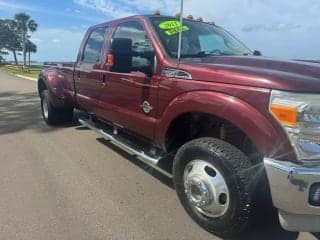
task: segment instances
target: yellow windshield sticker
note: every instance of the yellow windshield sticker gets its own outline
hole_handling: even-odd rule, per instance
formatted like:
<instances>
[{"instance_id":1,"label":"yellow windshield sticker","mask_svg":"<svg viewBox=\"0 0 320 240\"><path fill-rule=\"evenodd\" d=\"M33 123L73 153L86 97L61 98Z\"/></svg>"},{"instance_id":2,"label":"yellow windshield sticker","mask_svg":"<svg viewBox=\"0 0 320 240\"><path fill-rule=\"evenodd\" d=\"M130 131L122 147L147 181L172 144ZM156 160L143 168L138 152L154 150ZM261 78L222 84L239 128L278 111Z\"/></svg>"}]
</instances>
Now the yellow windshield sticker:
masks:
<instances>
[{"instance_id":1,"label":"yellow windshield sticker","mask_svg":"<svg viewBox=\"0 0 320 240\"><path fill-rule=\"evenodd\" d=\"M159 27L162 29L166 29L164 30L176 28L180 26L180 22L176 20L172 20L168 21L165 21L159 24Z\"/></svg>"},{"instance_id":2,"label":"yellow windshield sticker","mask_svg":"<svg viewBox=\"0 0 320 240\"><path fill-rule=\"evenodd\" d=\"M175 35L179 33L180 29L181 28L177 27L175 28L169 29L165 31L165 34L169 36ZM182 29L182 31L186 31L190 30L188 26L183 26Z\"/></svg>"}]
</instances>

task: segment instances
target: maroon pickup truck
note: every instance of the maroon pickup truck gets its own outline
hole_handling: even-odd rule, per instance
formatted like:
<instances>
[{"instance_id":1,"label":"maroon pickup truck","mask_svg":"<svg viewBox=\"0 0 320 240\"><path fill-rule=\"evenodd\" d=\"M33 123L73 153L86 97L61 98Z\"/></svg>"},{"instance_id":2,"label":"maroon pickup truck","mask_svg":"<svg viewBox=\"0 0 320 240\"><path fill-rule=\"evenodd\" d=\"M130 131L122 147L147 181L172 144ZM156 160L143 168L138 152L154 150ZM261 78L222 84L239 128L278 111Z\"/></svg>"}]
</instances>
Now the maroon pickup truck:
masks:
<instances>
[{"instance_id":1,"label":"maroon pickup truck","mask_svg":"<svg viewBox=\"0 0 320 240\"><path fill-rule=\"evenodd\" d=\"M74 64L62 64L44 69L39 76L38 88L44 120L50 125L72 120L74 108L87 113L78 120L83 125L96 131L106 139L173 179L178 196L187 213L203 228L221 237L232 237L246 231L252 223L262 201L270 202L278 210L281 226L290 231L320 232L320 64L295 61L282 61L259 56L219 26L185 18L182 26L176 17L148 15L130 17L96 25L87 31ZM182 29L181 58L177 59L180 28Z\"/></svg>"}]
</instances>

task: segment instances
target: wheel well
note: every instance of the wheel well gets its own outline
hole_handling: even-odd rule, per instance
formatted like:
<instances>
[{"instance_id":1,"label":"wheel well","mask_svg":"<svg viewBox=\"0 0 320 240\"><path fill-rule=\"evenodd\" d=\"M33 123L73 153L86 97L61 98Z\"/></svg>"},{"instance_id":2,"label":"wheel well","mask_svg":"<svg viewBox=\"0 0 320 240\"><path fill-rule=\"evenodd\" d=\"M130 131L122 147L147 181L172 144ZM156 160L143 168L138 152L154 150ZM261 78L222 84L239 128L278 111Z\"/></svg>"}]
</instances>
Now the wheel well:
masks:
<instances>
[{"instance_id":1,"label":"wheel well","mask_svg":"<svg viewBox=\"0 0 320 240\"><path fill-rule=\"evenodd\" d=\"M187 142L194 139L202 137L212 137L220 139L225 141L235 146L247 155L254 164L262 161L262 156L246 134L240 129L236 126L230 122L224 119L205 113L192 112L183 114L176 118L171 124L168 130L166 137L166 148L167 152L175 152L180 147Z\"/></svg>"},{"instance_id":2,"label":"wheel well","mask_svg":"<svg viewBox=\"0 0 320 240\"><path fill-rule=\"evenodd\" d=\"M47 87L43 79L40 78L38 81L38 91L40 97L42 91L47 89Z\"/></svg>"}]
</instances>

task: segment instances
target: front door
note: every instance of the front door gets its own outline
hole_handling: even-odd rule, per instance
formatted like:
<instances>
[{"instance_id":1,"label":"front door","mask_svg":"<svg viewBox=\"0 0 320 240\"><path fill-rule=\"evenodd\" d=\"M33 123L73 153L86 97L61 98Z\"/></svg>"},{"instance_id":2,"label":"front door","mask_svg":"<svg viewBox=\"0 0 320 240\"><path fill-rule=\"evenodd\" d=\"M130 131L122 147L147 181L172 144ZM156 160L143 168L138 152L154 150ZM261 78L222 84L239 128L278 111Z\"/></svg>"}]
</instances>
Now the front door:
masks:
<instances>
[{"instance_id":1,"label":"front door","mask_svg":"<svg viewBox=\"0 0 320 240\"><path fill-rule=\"evenodd\" d=\"M126 71L120 70L114 70L111 68L106 73L106 88L104 96L104 102L106 105L106 118L119 125L150 139L153 139L156 116L157 95L158 91L158 84L155 77L150 74L145 74L146 70L152 68L154 64L154 57L150 57L132 56L132 65ZM129 39L132 43L131 50L139 55L140 52L153 52L153 46L142 24L137 21L129 21L131 22L120 23L116 28L114 33L113 40L117 39Z\"/></svg>"}]
</instances>

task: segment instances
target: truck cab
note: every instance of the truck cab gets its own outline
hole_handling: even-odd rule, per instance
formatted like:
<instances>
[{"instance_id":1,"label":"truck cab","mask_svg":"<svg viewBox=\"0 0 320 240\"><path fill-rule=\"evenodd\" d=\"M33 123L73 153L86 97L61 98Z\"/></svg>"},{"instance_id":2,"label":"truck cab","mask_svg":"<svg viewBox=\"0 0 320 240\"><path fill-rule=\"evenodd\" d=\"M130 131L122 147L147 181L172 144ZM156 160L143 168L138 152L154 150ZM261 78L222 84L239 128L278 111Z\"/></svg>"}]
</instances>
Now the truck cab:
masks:
<instances>
[{"instance_id":1,"label":"truck cab","mask_svg":"<svg viewBox=\"0 0 320 240\"><path fill-rule=\"evenodd\" d=\"M203 228L221 237L236 236L249 228L261 204L257 199L258 195L278 209L281 225L289 231L319 231L320 211L320 123L319 119L320 85L320 65L316 63L278 60L259 56L222 28L214 24L188 19L183 19L183 25L176 17L145 15L125 18L97 25L89 28L82 42L76 61L73 65L62 64L44 69L39 76L38 87L44 121L52 125L71 120L74 108L84 111L88 117L78 119L80 123L96 131L108 140L173 179L178 196L187 213ZM181 59L177 60L179 33L182 29Z\"/></svg>"}]
</instances>

